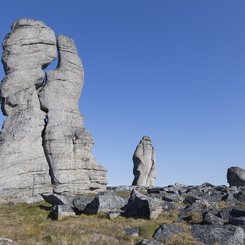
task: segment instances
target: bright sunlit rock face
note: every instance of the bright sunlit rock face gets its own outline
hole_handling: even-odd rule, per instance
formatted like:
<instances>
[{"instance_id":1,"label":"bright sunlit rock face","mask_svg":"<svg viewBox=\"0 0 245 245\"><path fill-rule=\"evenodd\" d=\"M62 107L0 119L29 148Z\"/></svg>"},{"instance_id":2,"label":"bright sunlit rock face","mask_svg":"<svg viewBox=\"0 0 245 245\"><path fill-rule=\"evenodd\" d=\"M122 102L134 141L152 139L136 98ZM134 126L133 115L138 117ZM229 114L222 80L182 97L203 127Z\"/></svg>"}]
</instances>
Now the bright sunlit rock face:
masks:
<instances>
[{"instance_id":1,"label":"bright sunlit rock face","mask_svg":"<svg viewBox=\"0 0 245 245\"><path fill-rule=\"evenodd\" d=\"M133 181L133 185L149 187L151 187L155 185L156 173L156 160L155 151L152 145L151 138L148 136L143 136L142 140L140 142L136 148L136 149L133 156L133 160L134 164L133 173L135 177Z\"/></svg>"},{"instance_id":2,"label":"bright sunlit rock face","mask_svg":"<svg viewBox=\"0 0 245 245\"><path fill-rule=\"evenodd\" d=\"M93 138L83 126L83 119L78 108L78 104L83 84L83 70L82 63L78 55L74 41L68 37L60 36L56 39L54 32L41 21L26 19L20 19L13 23L10 33L4 38L2 59L5 75L1 85L1 94L2 112L7 116L0 134L0 195L2 199L26 199L38 197L40 193L56 192L67 194L77 194L89 191L105 190L106 186L106 170L96 162L92 154ZM58 47L59 63L57 69L46 73L43 71L56 57Z\"/></svg>"}]
</instances>

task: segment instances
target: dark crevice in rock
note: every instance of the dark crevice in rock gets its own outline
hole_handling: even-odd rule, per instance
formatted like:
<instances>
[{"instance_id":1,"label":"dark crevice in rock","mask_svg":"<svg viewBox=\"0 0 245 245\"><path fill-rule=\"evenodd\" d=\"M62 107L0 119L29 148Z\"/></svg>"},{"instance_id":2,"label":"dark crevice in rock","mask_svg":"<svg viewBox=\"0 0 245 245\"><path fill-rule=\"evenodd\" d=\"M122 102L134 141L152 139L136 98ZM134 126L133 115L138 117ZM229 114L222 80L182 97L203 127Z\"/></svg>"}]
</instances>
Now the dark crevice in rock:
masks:
<instances>
[{"instance_id":1,"label":"dark crevice in rock","mask_svg":"<svg viewBox=\"0 0 245 245\"><path fill-rule=\"evenodd\" d=\"M47 74L45 71L45 75L43 81L43 82L39 88L37 89L40 106L40 108L44 113L45 111L46 115L44 119L44 127L41 134L42 140L42 145L45 157L49 167L49 174L51 179L51 183L54 185L60 184L56 178L53 170L51 161L47 148L47 143L45 140L46 129L48 124L48 108L45 107L41 102L40 97L40 93L44 88L47 83Z\"/></svg>"},{"instance_id":2,"label":"dark crevice in rock","mask_svg":"<svg viewBox=\"0 0 245 245\"><path fill-rule=\"evenodd\" d=\"M38 42L31 42L29 43L19 45L22 46L26 46L40 44L47 45L56 46L52 43ZM17 45L18 45L18 44L17 43Z\"/></svg>"},{"instance_id":3,"label":"dark crevice in rock","mask_svg":"<svg viewBox=\"0 0 245 245\"><path fill-rule=\"evenodd\" d=\"M48 122L48 116L46 116L44 120L45 126L44 124L44 128L42 132L42 145L44 152L49 168L49 174L51 178L51 183L54 184L58 184L58 182L55 177L54 174L51 163L51 161L48 154L45 142L45 132Z\"/></svg>"},{"instance_id":4,"label":"dark crevice in rock","mask_svg":"<svg viewBox=\"0 0 245 245\"><path fill-rule=\"evenodd\" d=\"M4 116L8 116L7 115L6 111L4 107L5 102L5 98L3 97L1 97L1 102L0 100L1 106L1 110Z\"/></svg>"}]
</instances>

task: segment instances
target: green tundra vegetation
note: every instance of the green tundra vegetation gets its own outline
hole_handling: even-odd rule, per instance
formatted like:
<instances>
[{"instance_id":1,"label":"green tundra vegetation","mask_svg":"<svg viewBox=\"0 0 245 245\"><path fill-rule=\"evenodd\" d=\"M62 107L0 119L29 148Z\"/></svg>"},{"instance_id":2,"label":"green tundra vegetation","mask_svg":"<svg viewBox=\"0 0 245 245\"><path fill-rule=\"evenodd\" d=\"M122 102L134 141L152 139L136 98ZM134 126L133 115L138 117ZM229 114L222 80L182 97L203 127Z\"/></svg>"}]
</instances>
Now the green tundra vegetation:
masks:
<instances>
[{"instance_id":1,"label":"green tundra vegetation","mask_svg":"<svg viewBox=\"0 0 245 245\"><path fill-rule=\"evenodd\" d=\"M23 203L19 204L0 205L0 218L1 222L0 229L0 237L8 238L14 240L16 244L55 244L59 245L80 244L84 245L89 244L96 244L100 245L104 244L121 245L132 244L132 245L145 238L150 239L158 226L163 223L171 223L177 219L178 212L174 211L166 212L161 217L154 221L150 220L119 217L114 219L110 219L104 215L100 214L96 215L86 215L82 214L75 217L68 217L62 220L56 221L49 219L48 215L52 207L48 204L44 202L40 202L35 204L27 204ZM165 244L197 244L190 234L190 225L184 222L182 225L186 232L180 235L171 237ZM138 237L129 236L125 234L125 228L138 227L140 231Z\"/></svg>"}]
</instances>

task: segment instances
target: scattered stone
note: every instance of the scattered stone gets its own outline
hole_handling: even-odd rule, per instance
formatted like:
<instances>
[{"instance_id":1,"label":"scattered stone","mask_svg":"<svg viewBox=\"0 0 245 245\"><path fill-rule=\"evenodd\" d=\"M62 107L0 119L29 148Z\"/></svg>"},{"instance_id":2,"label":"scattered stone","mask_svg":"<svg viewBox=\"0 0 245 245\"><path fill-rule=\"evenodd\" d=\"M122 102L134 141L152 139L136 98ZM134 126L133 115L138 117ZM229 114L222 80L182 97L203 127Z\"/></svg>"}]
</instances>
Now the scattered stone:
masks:
<instances>
[{"instance_id":1,"label":"scattered stone","mask_svg":"<svg viewBox=\"0 0 245 245\"><path fill-rule=\"evenodd\" d=\"M203 223L209 225L223 225L224 223L223 219L219 217L216 216L213 212L209 211L208 211L206 212L205 212L202 214L203 218Z\"/></svg>"},{"instance_id":2,"label":"scattered stone","mask_svg":"<svg viewBox=\"0 0 245 245\"><path fill-rule=\"evenodd\" d=\"M41 194L42 198L47 202L53 205L53 206L60 205L66 205L73 206L73 201L74 197L65 196L56 194L44 195L46 194Z\"/></svg>"},{"instance_id":3,"label":"scattered stone","mask_svg":"<svg viewBox=\"0 0 245 245\"><path fill-rule=\"evenodd\" d=\"M189 195L184 199L185 202L192 205L194 203L198 200L199 200L199 199L193 196Z\"/></svg>"},{"instance_id":4,"label":"scattered stone","mask_svg":"<svg viewBox=\"0 0 245 245\"><path fill-rule=\"evenodd\" d=\"M235 198L239 201L243 203L245 203L245 187L244 190L237 192L239 193L234 194Z\"/></svg>"},{"instance_id":5,"label":"scattered stone","mask_svg":"<svg viewBox=\"0 0 245 245\"><path fill-rule=\"evenodd\" d=\"M142 194L135 190L133 190L131 195L126 206L125 207L125 216L130 217L138 218L153 219L157 219L161 214L163 210L162 206L162 202L160 200L148 197L147 196Z\"/></svg>"},{"instance_id":6,"label":"scattered stone","mask_svg":"<svg viewBox=\"0 0 245 245\"><path fill-rule=\"evenodd\" d=\"M51 217L56 220L61 220L68 217L75 216L76 216L76 215L72 208L68 205L58 205L56 206L55 206L53 211L52 212Z\"/></svg>"},{"instance_id":7,"label":"scattered stone","mask_svg":"<svg viewBox=\"0 0 245 245\"><path fill-rule=\"evenodd\" d=\"M170 185L166 187L165 186L164 191L168 193L179 194L179 187L177 186Z\"/></svg>"},{"instance_id":8,"label":"scattered stone","mask_svg":"<svg viewBox=\"0 0 245 245\"><path fill-rule=\"evenodd\" d=\"M174 224L162 224L156 231L154 235L153 236L154 239L159 241L163 241L169 238L170 236L178 234L184 231L183 230L181 227L180 227Z\"/></svg>"},{"instance_id":9,"label":"scattered stone","mask_svg":"<svg viewBox=\"0 0 245 245\"><path fill-rule=\"evenodd\" d=\"M155 185L156 173L156 160L155 153L154 149L152 145L151 138L148 136L143 136L142 140L141 140L136 149L133 156L133 160L134 164L133 173L135 177L133 181L132 185L140 186L144 186L151 187Z\"/></svg>"},{"instance_id":10,"label":"scattered stone","mask_svg":"<svg viewBox=\"0 0 245 245\"><path fill-rule=\"evenodd\" d=\"M237 167L230 167L227 171L227 182L228 182L230 186L245 186L245 170L241 168Z\"/></svg>"},{"instance_id":11,"label":"scattered stone","mask_svg":"<svg viewBox=\"0 0 245 245\"><path fill-rule=\"evenodd\" d=\"M232 201L230 202L234 201L234 197L235 199L234 194L227 193L229 194L225 194L221 199L223 201Z\"/></svg>"},{"instance_id":12,"label":"scattered stone","mask_svg":"<svg viewBox=\"0 0 245 245\"><path fill-rule=\"evenodd\" d=\"M149 240L145 239L136 244L137 245L161 245L163 244L158 241L153 239Z\"/></svg>"},{"instance_id":13,"label":"scattered stone","mask_svg":"<svg viewBox=\"0 0 245 245\"><path fill-rule=\"evenodd\" d=\"M0 238L0 245L6 245L10 244L14 242L12 239L4 238Z\"/></svg>"},{"instance_id":14,"label":"scattered stone","mask_svg":"<svg viewBox=\"0 0 245 245\"><path fill-rule=\"evenodd\" d=\"M244 226L245 228L245 217L232 217L229 219L229 223L233 225L242 226Z\"/></svg>"},{"instance_id":15,"label":"scattered stone","mask_svg":"<svg viewBox=\"0 0 245 245\"><path fill-rule=\"evenodd\" d=\"M163 187L151 187L147 189L147 191L149 194L154 193L158 194L164 191L166 189Z\"/></svg>"},{"instance_id":16,"label":"scattered stone","mask_svg":"<svg viewBox=\"0 0 245 245\"><path fill-rule=\"evenodd\" d=\"M108 185L107 190L112 191L124 192L125 190L125 192L130 191L130 192L136 187L134 186L130 186L123 185L119 186L115 186L111 187L113 186L109 186Z\"/></svg>"},{"instance_id":17,"label":"scattered stone","mask_svg":"<svg viewBox=\"0 0 245 245\"><path fill-rule=\"evenodd\" d=\"M80 212L84 212L84 211L88 205L89 204L95 199L95 196L87 195L81 195L80 197L73 200L73 204L74 208Z\"/></svg>"},{"instance_id":18,"label":"scattered stone","mask_svg":"<svg viewBox=\"0 0 245 245\"><path fill-rule=\"evenodd\" d=\"M114 219L120 216L122 214L119 212L112 212L108 213L108 218L110 219Z\"/></svg>"},{"instance_id":19,"label":"scattered stone","mask_svg":"<svg viewBox=\"0 0 245 245\"><path fill-rule=\"evenodd\" d=\"M194 238L195 239L206 244L211 244L209 245L216 243L224 245L243 245L244 234L244 230L242 228L231 225L193 225L192 228L192 234Z\"/></svg>"},{"instance_id":20,"label":"scattered stone","mask_svg":"<svg viewBox=\"0 0 245 245\"><path fill-rule=\"evenodd\" d=\"M138 227L134 227L132 228L126 228L125 230L125 234L129 236L138 237L139 235L139 228Z\"/></svg>"},{"instance_id":21,"label":"scattered stone","mask_svg":"<svg viewBox=\"0 0 245 245\"><path fill-rule=\"evenodd\" d=\"M127 200L122 197L116 195L115 193L111 192L105 192L99 194L94 198L92 202L87 205L84 211L84 213L88 214L105 213L120 213L124 210L123 209L127 202Z\"/></svg>"},{"instance_id":22,"label":"scattered stone","mask_svg":"<svg viewBox=\"0 0 245 245\"><path fill-rule=\"evenodd\" d=\"M222 208L218 213L219 217L220 217L225 221L223 222L228 222L231 216L230 214L232 209L232 207L224 207L226 208Z\"/></svg>"},{"instance_id":23,"label":"scattered stone","mask_svg":"<svg viewBox=\"0 0 245 245\"><path fill-rule=\"evenodd\" d=\"M169 202L178 202L183 201L183 198L178 194L170 193L166 193L162 198L164 201Z\"/></svg>"},{"instance_id":24,"label":"scattered stone","mask_svg":"<svg viewBox=\"0 0 245 245\"><path fill-rule=\"evenodd\" d=\"M245 217L245 208L239 208L235 207L237 208L232 208L230 215L233 217Z\"/></svg>"}]
</instances>

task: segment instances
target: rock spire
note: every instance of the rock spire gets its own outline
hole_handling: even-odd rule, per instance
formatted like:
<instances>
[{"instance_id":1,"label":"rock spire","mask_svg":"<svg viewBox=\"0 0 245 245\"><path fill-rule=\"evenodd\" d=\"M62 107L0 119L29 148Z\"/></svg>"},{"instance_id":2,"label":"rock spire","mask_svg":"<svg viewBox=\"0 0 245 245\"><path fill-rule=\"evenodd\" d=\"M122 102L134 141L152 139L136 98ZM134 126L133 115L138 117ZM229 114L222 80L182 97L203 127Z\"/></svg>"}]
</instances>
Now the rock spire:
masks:
<instances>
[{"instance_id":1,"label":"rock spire","mask_svg":"<svg viewBox=\"0 0 245 245\"><path fill-rule=\"evenodd\" d=\"M11 28L11 32L4 38L3 45L2 63L6 74L1 83L0 94L2 112L6 117L0 135L0 200L18 199L25 200L38 197L42 193L55 192L65 194L79 194L84 192L104 190L106 186L106 170L96 162L92 154L93 139L89 133L83 126L83 119L78 108L78 104L83 84L83 68L73 40L65 36L56 37L53 31L47 26L43 22L29 19L21 19L14 22ZM55 71L43 71L56 57L58 52L58 65Z\"/></svg>"},{"instance_id":2,"label":"rock spire","mask_svg":"<svg viewBox=\"0 0 245 245\"><path fill-rule=\"evenodd\" d=\"M143 136L142 140L140 142L136 148L136 149L133 156L133 162L134 164L133 173L135 177L133 181L132 185L151 187L155 185L156 173L156 162L155 151L152 145L151 138L148 136Z\"/></svg>"}]
</instances>

